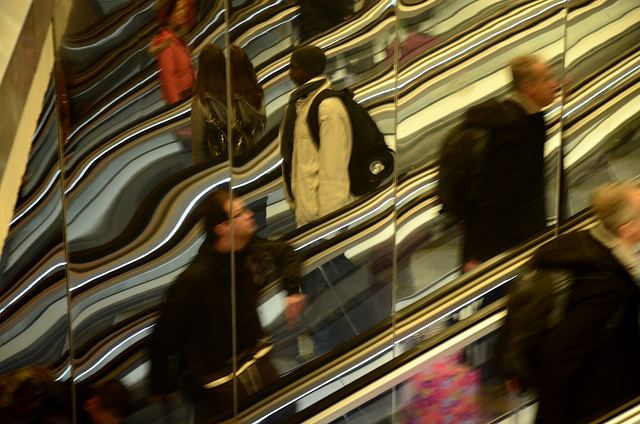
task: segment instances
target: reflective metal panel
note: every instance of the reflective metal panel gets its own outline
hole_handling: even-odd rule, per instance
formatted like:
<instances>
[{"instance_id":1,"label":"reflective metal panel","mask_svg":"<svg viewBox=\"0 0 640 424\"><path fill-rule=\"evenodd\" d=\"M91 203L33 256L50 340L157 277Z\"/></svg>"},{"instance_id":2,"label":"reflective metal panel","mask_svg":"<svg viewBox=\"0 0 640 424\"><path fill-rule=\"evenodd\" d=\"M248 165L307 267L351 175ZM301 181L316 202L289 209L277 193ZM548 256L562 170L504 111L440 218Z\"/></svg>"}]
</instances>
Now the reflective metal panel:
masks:
<instances>
[{"instance_id":1,"label":"reflective metal panel","mask_svg":"<svg viewBox=\"0 0 640 424\"><path fill-rule=\"evenodd\" d=\"M640 87L640 28L638 24L640 17L640 5L631 0L616 1L569 1L566 61L566 89L567 102L563 109L563 173L566 193L564 217L570 216L589 206L589 195L594 187L605 182L638 178L637 162L640 115L639 91Z\"/></svg>"},{"instance_id":2,"label":"reflective metal panel","mask_svg":"<svg viewBox=\"0 0 640 424\"><path fill-rule=\"evenodd\" d=\"M149 418L164 416L167 410L147 379L150 366L146 346L169 286L191 261L203 241L203 229L192 212L204 194L228 181L227 157L219 157L214 162L194 164L191 146L191 96L195 81L198 55L206 44L225 42L224 2L162 1L135 0L104 3L99 1L73 2L68 21L58 26L65 29L58 52L63 66L62 78L69 105L69 122L64 141L64 190L66 198L66 225L69 253L69 285L74 367L73 376L79 417L84 416L83 405L108 381L115 380L124 385L134 406L133 414ZM188 420L188 411L179 400L167 403L175 417Z\"/></svg>"},{"instance_id":3,"label":"reflective metal panel","mask_svg":"<svg viewBox=\"0 0 640 424\"><path fill-rule=\"evenodd\" d=\"M61 175L59 164L58 122L54 83L51 79L44 102L37 129L33 137L29 159L14 211L14 215L2 253L0 264L0 373L6 385L13 380L5 373L29 366L34 377L39 372L33 367L38 366L46 367L55 381L68 391L71 372L68 307L67 297L66 260L63 225ZM21 371L17 381L26 382L30 371ZM72 408L70 403L61 409L70 417ZM31 380L35 387L45 380ZM45 391L40 394L47 399L51 393ZM6 403L12 394L5 391ZM15 403L19 403L20 399L14 398Z\"/></svg>"},{"instance_id":4,"label":"reflective metal panel","mask_svg":"<svg viewBox=\"0 0 640 424\"><path fill-rule=\"evenodd\" d=\"M442 146L454 127L462 122L467 109L493 98L502 99L509 96L511 90L510 61L517 56L536 53L549 66L552 77L559 80L562 61L565 11L563 2L545 1L465 1L447 2L399 2L400 44L397 52L399 71L397 83L398 94L397 113L398 172L397 269L399 306L403 307L455 278L461 271L464 239L472 237L470 221L462 222L443 211L441 199L437 195L439 184L439 159ZM484 215L499 224L516 229L524 224L499 211L523 207L503 186L520 172L544 160L544 189L539 181L542 202L549 222L555 221L559 99L544 109L547 133L544 149L539 144L534 145L535 158L528 158L532 148L525 149L526 134L518 133L509 144L492 153L488 152L479 172L494 168L491 186L484 185L476 189L480 200L472 202L467 211L473 221ZM495 111L475 125L484 126L501 125L500 112ZM489 212L478 209L480 204L493 198L500 199L500 205ZM451 168L459 172L472 167L469 163L460 163ZM478 174L475 178L465 177L468 183L491 180ZM471 257L474 266L505 249L501 248L481 260ZM483 233L477 242L490 244L489 235ZM524 186L509 188L509 192L530 190ZM503 177L498 178L496 167L504 167ZM469 195L455 193L462 198Z\"/></svg>"},{"instance_id":5,"label":"reflective metal panel","mask_svg":"<svg viewBox=\"0 0 640 424\"><path fill-rule=\"evenodd\" d=\"M350 88L355 94L355 98L371 115L391 148L395 150L394 123L394 65L388 51L395 37L395 6L391 1L336 2L294 1L232 2L229 25L231 42L250 58L264 93L266 125L256 138L253 153L234 159L232 184L257 215L259 236L289 241L304 262L300 291L307 296L307 304L298 323L291 329L285 319L286 292L278 285L265 293L261 309L264 330L276 341L271 358L281 376L361 335L389 316L392 312L393 214L393 185L390 177L377 191L329 209L320 204L318 209L328 211L310 222L303 220L295 221L293 205L286 202L283 184L282 157L279 143L289 99L298 86L290 77L289 65L292 52L301 46L312 45L322 49L328 61L322 74L329 78L335 89ZM314 181L296 183L309 185L310 198L322 189L324 169L317 169ZM303 145L299 135L303 132L296 123L292 144L294 150ZM247 76L239 75L231 60L231 78L239 80ZM343 156L334 156L330 161L339 162ZM323 144L332 140L320 139L320 154ZM297 372L292 378L305 378ZM297 208L304 199L298 199Z\"/></svg>"}]
</instances>

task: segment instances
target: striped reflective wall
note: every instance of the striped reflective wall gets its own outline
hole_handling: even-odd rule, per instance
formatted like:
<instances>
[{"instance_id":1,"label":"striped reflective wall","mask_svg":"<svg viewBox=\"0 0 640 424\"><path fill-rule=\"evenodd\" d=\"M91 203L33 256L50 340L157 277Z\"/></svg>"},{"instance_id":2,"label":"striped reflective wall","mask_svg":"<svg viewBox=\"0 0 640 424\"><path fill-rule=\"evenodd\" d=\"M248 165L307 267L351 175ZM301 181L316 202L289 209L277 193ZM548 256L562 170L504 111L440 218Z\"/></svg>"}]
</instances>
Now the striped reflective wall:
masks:
<instances>
[{"instance_id":1,"label":"striped reflective wall","mask_svg":"<svg viewBox=\"0 0 640 424\"><path fill-rule=\"evenodd\" d=\"M35 364L47 365L56 379L73 394L76 422L90 422L83 409L91 389L112 378L122 382L131 395L132 419L187 421L190 409L180 398L158 399L150 389L147 344L169 285L189 264L204 241L204 231L192 212L202 197L215 188L230 187L254 211L260 237L288 241L303 261L302 289L310 298L297 328L290 329L284 319L284 290L276 280L261 294L259 313L263 329L275 340L271 358L285 386L304 379L332 352L365 342L398 312L455 280L461 273L465 230L444 213L437 194L439 149L450 130L462 121L464 111L491 98L507 96L511 90L510 59L533 52L546 62L558 85L557 97L543 112L548 132L544 149L544 206L549 230L587 207L591 190L602 182L637 178L640 74L640 5L635 1L466 0L444 1L344 0L346 13L333 21L317 2L286 0L179 0L182 24L171 26L190 62L160 56L155 49L166 30L166 0L59 1L55 23L57 64L45 102L0 265L0 373ZM328 59L325 72L337 88L351 88L378 125L396 156L394 178L376 191L323 218L298 229L284 195L277 133L294 84L287 73L292 49L305 43L322 47ZM249 155L195 164L192 157L191 91L175 89L169 69L187 67L197 72L199 54L211 43L226 51L230 43L239 46L250 58L265 95L266 123ZM298 410L313 402L297 402Z\"/></svg>"}]
</instances>

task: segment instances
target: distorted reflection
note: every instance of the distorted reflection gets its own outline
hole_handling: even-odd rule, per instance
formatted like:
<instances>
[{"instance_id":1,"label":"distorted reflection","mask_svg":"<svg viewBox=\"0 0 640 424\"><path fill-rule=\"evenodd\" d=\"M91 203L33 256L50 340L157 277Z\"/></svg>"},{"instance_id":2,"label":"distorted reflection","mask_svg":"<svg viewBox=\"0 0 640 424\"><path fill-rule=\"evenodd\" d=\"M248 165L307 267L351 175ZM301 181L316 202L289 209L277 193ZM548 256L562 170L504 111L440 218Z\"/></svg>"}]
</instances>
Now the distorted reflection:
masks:
<instances>
[{"instance_id":1,"label":"distorted reflection","mask_svg":"<svg viewBox=\"0 0 640 424\"><path fill-rule=\"evenodd\" d=\"M72 114L65 152L66 228L69 264L69 303L74 361L72 373L76 394L80 395L112 378L119 380L131 394L133 415L158 419L168 413L177 418L184 412L179 399L162 403L148 396L149 359L146 353L146 341L152 331L158 310L168 286L195 255L202 242L202 235L190 213L197 199L223 181L229 181L225 165L194 166L191 156L189 118L190 85L180 78L171 80L171 71L191 68L191 50L196 55L203 46L224 38L224 2L179 1L119 1L119 8L100 8L105 2L85 1L73 3L72 15L78 19L85 2L101 13L94 28L87 29L78 21L58 25L66 30L59 49L62 58ZM160 49L155 57L148 53L155 40ZM77 402L77 413L82 410L83 402ZM174 57L176 47L180 54Z\"/></svg>"},{"instance_id":2,"label":"distorted reflection","mask_svg":"<svg viewBox=\"0 0 640 424\"><path fill-rule=\"evenodd\" d=\"M609 0L596 3L569 2L565 66L571 81L570 92L563 110L563 175L565 183L566 196L564 200L563 217L567 218L589 206L589 197L593 187L605 182L636 179L640 175L638 159L640 152L640 85L637 80L640 73L640 56L638 45L640 38L640 28L637 24L640 19L640 4L632 0Z\"/></svg>"},{"instance_id":3,"label":"distorted reflection","mask_svg":"<svg viewBox=\"0 0 640 424\"><path fill-rule=\"evenodd\" d=\"M58 124L54 83L51 79L44 101L37 128L32 140L21 140L17 142L30 143L30 153L13 212L13 216L4 245L0 262L0 373L38 364L47 367L53 378L67 381L69 377L69 324L67 299L66 258L64 239L61 173L59 163ZM12 210L13 204L4 204L5 209Z\"/></svg>"},{"instance_id":4,"label":"distorted reflection","mask_svg":"<svg viewBox=\"0 0 640 424\"><path fill-rule=\"evenodd\" d=\"M280 376L361 335L398 309L458 277L460 251L479 262L520 240L534 213L537 230L543 210L549 223L556 220L556 199L566 200L565 219L584 208L588 189L603 180L637 177L638 136L639 6L635 0L580 2L491 0L315 2L311 1L57 0L71 11L70 22L56 22L60 64L58 93L68 99L62 122L64 159L58 163L55 109L46 104L3 253L0 286L0 371L43 362L60 381L72 377L77 390L117 377L129 390L137 413L166 416L161 402L147 404L149 361L144 348L169 285L190 265L204 239L191 211L203 194L228 180L254 211L260 236L289 241L302 261L301 284L310 300L294 329L288 328L283 300L289 293L276 283L259 294L261 331L274 337L270 359ZM294 48L310 43L323 50L326 82L336 89L350 88L396 153L397 185L386 185L357 198L342 179L322 202L310 196L318 212L298 221L286 202L277 135L292 91L303 89L287 77ZM473 115L488 99L510 97L507 65L513 57L533 52L553 77L570 71L571 87L565 74L565 104L557 101L545 110L546 144L539 128L535 147L533 130L486 159L479 200L464 210L466 232L454 228L437 195L439 147L466 114ZM208 96L219 101L220 134L246 141L247 150L204 163L195 157L211 112L197 103ZM193 102L188 101L193 83L191 59L199 56L201 73L219 78L213 92L195 90ZM456 366L481 368L482 385L493 370L484 353L473 356L468 348ZM315 148L301 109L291 137L303 132L313 157L319 157L327 143ZM562 130L565 191L558 191L557 155ZM348 142L319 174L339 165L344 177ZM516 182L535 170L535 194ZM219 45L217 64L205 73L205 57ZM485 337L472 347L485 353L493 339ZM520 200L499 204L507 188ZM202 111L202 126L189 121L191 103L193 116ZM329 146L352 135L345 123L341 140L329 140ZM186 78L167 76L171 69L182 69ZM395 306L390 292L393 279L398 280ZM507 121L489 110L487 122ZM67 358L73 335L73 370ZM224 48L227 34L236 45ZM291 372L292 383L305 377ZM339 98L324 101L333 109ZM228 27L224 7L230 6ZM223 76L228 63L233 73ZM297 166L309 165L302 156ZM504 224L494 235L489 229ZM228 81L232 98L226 99Z\"/></svg>"},{"instance_id":5,"label":"distorted reflection","mask_svg":"<svg viewBox=\"0 0 640 424\"><path fill-rule=\"evenodd\" d=\"M253 237L257 227L251 211L238 199L230 200L228 192L219 190L205 196L196 214L203 219L207 236L194 260L169 288L166 304L162 308L150 344L152 387L156 394L165 396L179 389L193 404L195 422L199 423L228 415L233 411L235 378L237 386L238 401L243 401L277 379L278 374L270 359L272 343L264 334L257 312L259 290L280 278L288 295L286 299L286 319L291 327L298 325L306 296L300 293L300 260L287 243L260 240ZM235 257L235 272L230 269L232 253ZM277 416L272 416L270 422L278 422ZM237 351L236 362L232 356ZM232 306L235 299L235 310Z\"/></svg>"},{"instance_id":6,"label":"distorted reflection","mask_svg":"<svg viewBox=\"0 0 640 424\"><path fill-rule=\"evenodd\" d=\"M44 366L36 365L21 368L4 373L0 377L0 420L4 423L10 423L29 424L33 423L52 424L72 424L71 392L69 385L56 381L50 369Z\"/></svg>"},{"instance_id":7,"label":"distorted reflection","mask_svg":"<svg viewBox=\"0 0 640 424\"><path fill-rule=\"evenodd\" d=\"M156 57L158 65L163 97L170 105L190 96L195 79L195 75L191 61L191 57L183 37L187 35L189 30L195 25L196 14L193 0L161 0L153 6L158 10L156 18L162 27L159 33L152 41L149 48L149 53Z\"/></svg>"},{"instance_id":8,"label":"distorted reflection","mask_svg":"<svg viewBox=\"0 0 640 424\"><path fill-rule=\"evenodd\" d=\"M298 26L300 38L300 42L303 43L312 38L341 24L352 16L353 10L353 3L340 0L326 0L322 2L311 0L298 0L300 11Z\"/></svg>"},{"instance_id":9,"label":"distorted reflection","mask_svg":"<svg viewBox=\"0 0 640 424\"><path fill-rule=\"evenodd\" d=\"M125 421L127 417L131 414L131 397L127 389L119 380L112 379L98 385L97 387L93 388L86 394L78 393L79 404L84 412L84 414L79 414L76 422L79 424L119 424Z\"/></svg>"},{"instance_id":10,"label":"distorted reflection","mask_svg":"<svg viewBox=\"0 0 640 424\"><path fill-rule=\"evenodd\" d=\"M229 58L231 74L230 82L232 98L232 115L235 119L234 128L234 155L239 155L250 152L252 157L255 152L255 144L262 134L266 124L265 96L262 86L258 83L255 70L250 59L244 50L237 45L232 44L229 49Z\"/></svg>"},{"instance_id":11,"label":"distorted reflection","mask_svg":"<svg viewBox=\"0 0 640 424\"><path fill-rule=\"evenodd\" d=\"M459 352L443 359L431 365L428 369L417 374L407 380L403 385L399 395L400 399L399 419L401 423L437 423L450 422L470 424L488 422L492 417L483 417L480 399L480 370L472 367L465 363L463 355Z\"/></svg>"},{"instance_id":12,"label":"distorted reflection","mask_svg":"<svg viewBox=\"0 0 640 424\"><path fill-rule=\"evenodd\" d=\"M293 47L299 42L296 33L297 16L319 6L292 2L286 10L283 3L272 1L236 8L230 16L231 39L251 57L259 80L265 91L267 122L255 153L246 161L234 159L232 180L256 212L265 209L266 227L259 232L266 237L290 239L305 262L302 290L309 296L309 305L301 319L301 325L292 331L285 326L277 308L270 305L274 300L264 302L265 330L274 337L273 363L281 374L290 372L364 333L391 314L393 274L375 265L392 263L391 174L394 168L393 156L386 144L393 146L393 114L390 106L394 96L387 91L392 80L393 68L385 63L386 56L380 54L394 34L393 7L386 1L339 5L352 19L344 20L342 16L332 21L341 31L314 33L314 46ZM340 91L347 86L352 87L358 102L367 108L361 112L374 118L371 122L382 148L385 167L374 168L379 176L356 200L349 169L352 134L351 116ZM289 149L283 160L293 164L293 154L298 158L296 176L289 171L277 173L282 159L279 154L277 134L289 140ZM287 183L292 177L296 179L297 196L294 192L295 214L291 213L285 198ZM307 111L323 88L337 90L311 113ZM357 29L378 25L383 37L377 38ZM297 58L306 69L301 79L290 71ZM295 95L317 80L321 83L296 102ZM316 143L307 122L307 115L315 118ZM349 47L331 48L327 46L342 44L351 39ZM275 299L281 296L272 290L264 297ZM302 217L297 213L307 208L311 212ZM290 377L304 380L304 375L296 373ZM380 88L378 77L389 83ZM297 115L297 119L287 121L290 114Z\"/></svg>"},{"instance_id":13,"label":"distorted reflection","mask_svg":"<svg viewBox=\"0 0 640 424\"><path fill-rule=\"evenodd\" d=\"M225 58L221 48L214 44L208 44L201 50L198 61L198 73L191 108L191 143L193 160L195 164L216 159L223 162L227 157L227 125L226 88L226 71Z\"/></svg>"},{"instance_id":14,"label":"distorted reflection","mask_svg":"<svg viewBox=\"0 0 640 424\"><path fill-rule=\"evenodd\" d=\"M438 193L443 209L464 232L463 272L467 272L496 255L507 250L541 232L546 226L544 182L544 147L546 132L542 109L553 102L558 83L551 75L548 66L534 55L525 55L512 59L510 66L513 82L513 90L505 100L492 98L466 111L463 122L452 131L444 141L440 155Z\"/></svg>"},{"instance_id":15,"label":"distorted reflection","mask_svg":"<svg viewBox=\"0 0 640 424\"><path fill-rule=\"evenodd\" d=\"M402 308L456 279L460 274L531 238L556 220L559 117L558 100L552 95L544 101L544 111L531 99L557 91L562 55L565 10L561 3L550 1L523 4L517 7L506 1L479 2L463 0L443 3L403 1L399 4L398 100L397 155L397 246L410 260L397 263L398 308ZM514 89L508 65L513 58L532 53L537 54L543 84L548 83L549 87L539 87L537 79L527 86L528 94ZM473 146L481 144L495 130L502 134L486 149L480 149L486 156L474 153ZM530 103L529 112L522 108L522 103ZM537 133L521 130L534 126ZM461 184L448 186L457 177ZM482 156L479 164L475 161L476 156ZM490 23L500 20L499 27ZM513 110L502 111L506 105Z\"/></svg>"}]
</instances>

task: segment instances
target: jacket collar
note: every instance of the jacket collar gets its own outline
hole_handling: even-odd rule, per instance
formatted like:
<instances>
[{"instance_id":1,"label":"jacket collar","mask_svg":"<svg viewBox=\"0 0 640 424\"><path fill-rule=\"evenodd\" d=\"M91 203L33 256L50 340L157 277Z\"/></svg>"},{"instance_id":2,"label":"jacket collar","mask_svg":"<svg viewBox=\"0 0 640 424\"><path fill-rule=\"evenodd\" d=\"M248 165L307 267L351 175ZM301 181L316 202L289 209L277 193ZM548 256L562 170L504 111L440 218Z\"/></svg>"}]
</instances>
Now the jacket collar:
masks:
<instances>
[{"instance_id":1,"label":"jacket collar","mask_svg":"<svg viewBox=\"0 0 640 424\"><path fill-rule=\"evenodd\" d=\"M527 96L516 90L513 90L507 98L513 101L522 107L527 115L532 115L540 112L540 108Z\"/></svg>"},{"instance_id":2,"label":"jacket collar","mask_svg":"<svg viewBox=\"0 0 640 424\"><path fill-rule=\"evenodd\" d=\"M636 281L640 282L640 263L631 251L621 243L619 237L605 226L600 220L596 225L589 230L589 231L593 238L607 248L618 261Z\"/></svg>"}]
</instances>

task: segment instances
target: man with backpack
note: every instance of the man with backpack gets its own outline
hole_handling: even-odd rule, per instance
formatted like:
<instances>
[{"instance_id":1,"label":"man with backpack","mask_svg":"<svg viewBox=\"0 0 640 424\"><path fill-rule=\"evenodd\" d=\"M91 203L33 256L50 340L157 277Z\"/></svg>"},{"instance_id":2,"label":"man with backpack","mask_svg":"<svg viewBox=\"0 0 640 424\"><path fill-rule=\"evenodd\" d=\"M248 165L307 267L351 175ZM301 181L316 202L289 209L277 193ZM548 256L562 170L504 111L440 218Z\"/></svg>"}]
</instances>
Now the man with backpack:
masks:
<instances>
[{"instance_id":1,"label":"man with backpack","mask_svg":"<svg viewBox=\"0 0 640 424\"><path fill-rule=\"evenodd\" d=\"M331 80L323 74L327 60L323 51L316 46L308 45L296 49L291 55L289 75L298 87L291 93L279 134L286 200L295 211L296 224L298 228L313 222L351 203L357 197L371 192L390 176L393 170L393 152L387 147L382 134L366 110L355 102L349 92L331 90ZM339 254L307 275L302 290L308 294L311 306L322 310L322 315L308 316L312 334L301 334L298 339L300 357L305 358L314 353L323 354L356 336L361 331L387 317L391 308L391 296L390 285L382 284L372 276L366 298L357 305L363 318L347 317L342 303L326 302L325 294L348 279L363 281L363 275L344 254ZM357 283L349 281L345 284L352 287Z\"/></svg>"},{"instance_id":2,"label":"man with backpack","mask_svg":"<svg viewBox=\"0 0 640 424\"><path fill-rule=\"evenodd\" d=\"M443 144L440 156L439 195L443 208L464 229L463 272L469 271L481 263L531 237L546 228L546 218L544 196L544 144L547 137L542 109L553 102L558 83L551 75L547 64L533 55L524 55L512 60L510 67L513 78L513 90L505 100L490 99L469 109L465 114L464 121L452 131Z\"/></svg>"},{"instance_id":3,"label":"man with backpack","mask_svg":"<svg viewBox=\"0 0 640 424\"><path fill-rule=\"evenodd\" d=\"M319 141L317 146L307 123L307 115L315 97L322 91L331 87L331 80L323 74L326 63L326 57L323 51L315 46L308 45L297 49L292 53L289 74L298 87L291 94L280 132L280 145L283 158L283 171L286 197L290 206L295 209L296 224L300 227L332 212L353 201L354 197L350 191L348 167L353 143L351 121L344 103L338 97L331 97L322 101L318 107Z\"/></svg>"},{"instance_id":4,"label":"man with backpack","mask_svg":"<svg viewBox=\"0 0 640 424\"><path fill-rule=\"evenodd\" d=\"M283 158L283 171L286 198L290 206L294 208L298 228L322 217L352 202L355 198L372 192L385 182L389 182L394 166L394 153L386 144L384 136L365 108L353 100L353 93L347 89L337 91L332 89L330 79L323 74L326 63L326 57L320 48L308 45L297 49L292 53L289 74L298 87L291 94L280 131L280 145Z\"/></svg>"},{"instance_id":5,"label":"man with backpack","mask_svg":"<svg viewBox=\"0 0 640 424\"><path fill-rule=\"evenodd\" d=\"M640 239L640 188L637 184L616 182L602 185L595 190L592 199L594 212L599 220L592 229L564 234L541 247L533 256L529 268L540 274L537 278L526 276L510 288L509 309L505 326L506 355L501 355L501 363L506 371L516 375L521 384L539 389L539 406L536 423L573 423L589 421L623 404L637 394L640 389L640 341L638 319L638 289L636 283L640 281L640 263L635 255ZM524 282L533 281L541 283L545 273L563 271L571 276L561 308L554 306L538 321L533 310L524 316L523 312L544 287L532 285L529 296L522 297ZM561 295L557 292L547 294L547 299L538 299L538 310L556 301ZM524 352L512 343L516 339L531 346ZM547 321L554 314L555 322ZM514 350L520 353L514 357ZM527 338L534 339L529 344Z\"/></svg>"}]
</instances>

